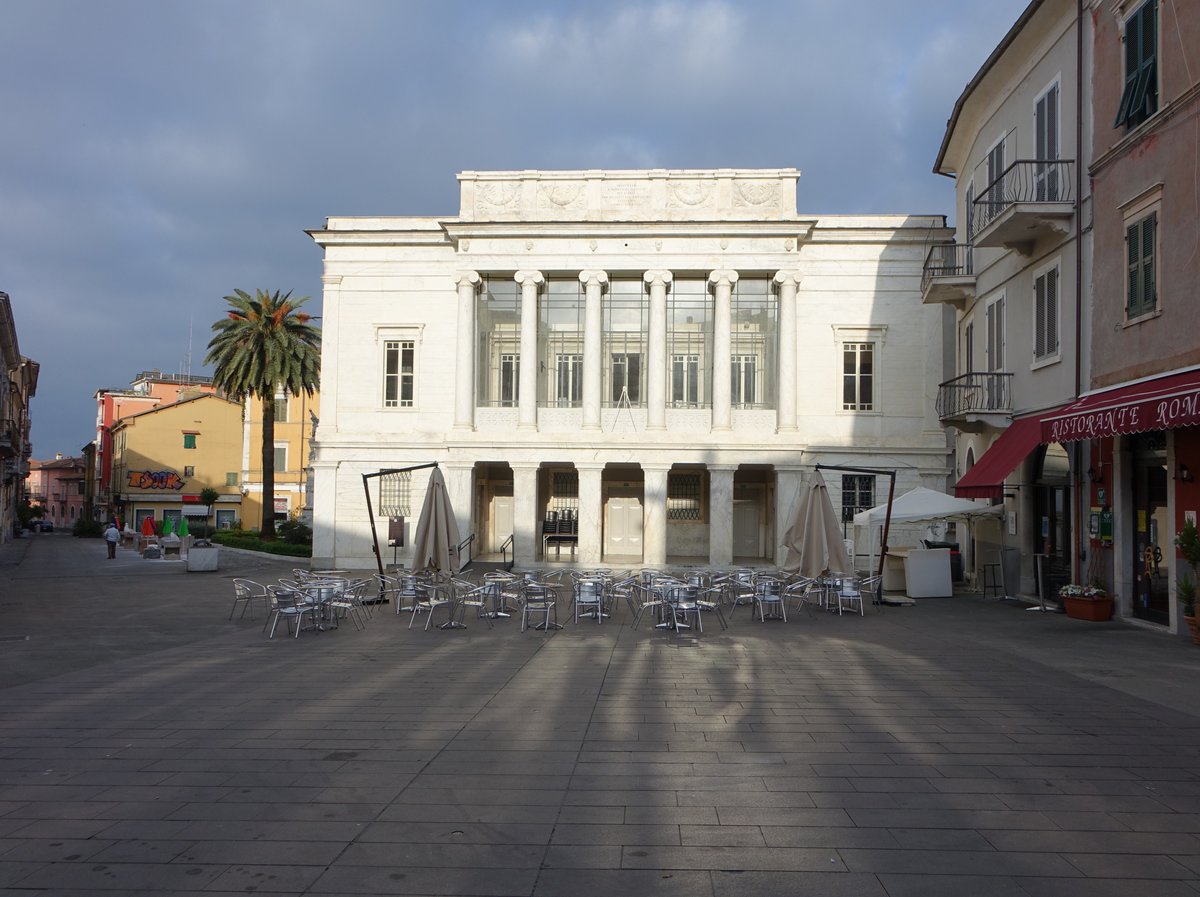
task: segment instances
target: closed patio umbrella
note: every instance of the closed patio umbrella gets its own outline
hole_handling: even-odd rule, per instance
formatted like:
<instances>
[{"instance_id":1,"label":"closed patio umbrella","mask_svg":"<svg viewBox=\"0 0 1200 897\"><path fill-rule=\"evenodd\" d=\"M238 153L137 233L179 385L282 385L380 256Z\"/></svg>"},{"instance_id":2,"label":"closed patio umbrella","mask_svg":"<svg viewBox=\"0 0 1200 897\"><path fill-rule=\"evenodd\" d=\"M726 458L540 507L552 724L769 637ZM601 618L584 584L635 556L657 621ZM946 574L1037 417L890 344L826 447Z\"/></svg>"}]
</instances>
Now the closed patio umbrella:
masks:
<instances>
[{"instance_id":1,"label":"closed patio umbrella","mask_svg":"<svg viewBox=\"0 0 1200 897\"><path fill-rule=\"evenodd\" d=\"M441 470L433 467L424 501L416 527L413 542L413 566L414 570L431 569L443 572L452 572L452 555L456 552L460 539L459 531Z\"/></svg>"},{"instance_id":2,"label":"closed patio umbrella","mask_svg":"<svg viewBox=\"0 0 1200 897\"><path fill-rule=\"evenodd\" d=\"M781 568L790 572L798 572L806 577L815 578L826 572L852 572L852 563L842 538L840 523L821 473L814 470L801 493L791 523L784 534Z\"/></svg>"},{"instance_id":3,"label":"closed patio umbrella","mask_svg":"<svg viewBox=\"0 0 1200 897\"><path fill-rule=\"evenodd\" d=\"M153 536L155 532L155 523L153 517L147 516L142 520L141 531L142 535L147 536Z\"/></svg>"},{"instance_id":4,"label":"closed patio umbrella","mask_svg":"<svg viewBox=\"0 0 1200 897\"><path fill-rule=\"evenodd\" d=\"M186 537L190 534L187 522L187 516L185 515L181 517L177 530L177 534L181 539Z\"/></svg>"},{"instance_id":5,"label":"closed patio umbrella","mask_svg":"<svg viewBox=\"0 0 1200 897\"><path fill-rule=\"evenodd\" d=\"M173 527L171 518L168 517L163 519L162 534L164 537L172 534Z\"/></svg>"}]
</instances>

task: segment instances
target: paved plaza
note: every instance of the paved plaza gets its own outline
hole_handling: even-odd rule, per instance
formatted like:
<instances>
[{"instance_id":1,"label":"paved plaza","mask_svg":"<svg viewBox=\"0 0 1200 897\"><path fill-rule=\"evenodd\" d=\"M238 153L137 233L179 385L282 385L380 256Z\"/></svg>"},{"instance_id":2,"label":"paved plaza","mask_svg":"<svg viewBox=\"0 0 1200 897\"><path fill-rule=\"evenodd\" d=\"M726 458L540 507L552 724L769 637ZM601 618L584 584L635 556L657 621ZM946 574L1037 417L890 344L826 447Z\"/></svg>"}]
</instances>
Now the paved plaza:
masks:
<instances>
[{"instance_id":1,"label":"paved plaza","mask_svg":"<svg viewBox=\"0 0 1200 897\"><path fill-rule=\"evenodd\" d=\"M1085 623L968 595L842 617L801 611L788 623L755 623L741 607L727 630L677 636L609 621L521 634L515 618L453 632L421 631L383 605L365 627L267 640L261 618L229 621L233 575L274 582L293 563L224 549L218 573L188 574L177 561L147 561L124 549L110 562L100 541L43 533L0 547L0 895L535 895L539 897L806 895L1037 897L1200 896L1200 647L1120 623Z\"/></svg>"}]
</instances>

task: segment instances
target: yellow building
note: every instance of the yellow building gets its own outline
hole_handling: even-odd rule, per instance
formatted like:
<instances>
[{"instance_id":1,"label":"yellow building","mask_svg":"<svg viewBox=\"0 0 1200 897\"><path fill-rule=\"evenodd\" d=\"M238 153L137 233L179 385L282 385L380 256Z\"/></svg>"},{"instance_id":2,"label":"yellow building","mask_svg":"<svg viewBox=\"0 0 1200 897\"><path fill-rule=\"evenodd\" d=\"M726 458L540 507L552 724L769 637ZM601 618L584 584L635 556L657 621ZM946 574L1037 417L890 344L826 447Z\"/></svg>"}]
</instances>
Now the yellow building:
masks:
<instances>
[{"instance_id":1,"label":"yellow building","mask_svg":"<svg viewBox=\"0 0 1200 897\"><path fill-rule=\"evenodd\" d=\"M308 498L310 481L311 445L316 419L319 415L319 394L290 396L280 392L275 399L274 459L275 463L273 504L277 521L293 517L311 521L311 502ZM262 401L251 397L246 403L244 418L241 462L243 523L248 528L257 528L260 522L263 497L262 452Z\"/></svg>"},{"instance_id":2,"label":"yellow building","mask_svg":"<svg viewBox=\"0 0 1200 897\"><path fill-rule=\"evenodd\" d=\"M243 432L243 410L240 404L215 395L199 395L125 417L112 426L113 446L112 489L121 524L139 530L145 517L153 517L157 523L170 518L174 528L186 513L190 529L208 517L208 507L200 502L200 491L210 487L220 494L212 509L215 527L228 528L244 518L241 468Z\"/></svg>"}]
</instances>

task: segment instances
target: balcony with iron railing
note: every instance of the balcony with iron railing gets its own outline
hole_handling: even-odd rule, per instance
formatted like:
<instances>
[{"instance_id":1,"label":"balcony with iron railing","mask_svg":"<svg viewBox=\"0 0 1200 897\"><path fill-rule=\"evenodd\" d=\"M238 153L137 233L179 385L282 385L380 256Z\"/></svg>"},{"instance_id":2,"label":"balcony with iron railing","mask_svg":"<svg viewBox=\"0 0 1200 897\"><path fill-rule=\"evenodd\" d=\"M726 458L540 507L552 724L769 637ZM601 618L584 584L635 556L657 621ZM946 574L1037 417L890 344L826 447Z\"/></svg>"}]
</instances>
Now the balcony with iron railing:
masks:
<instances>
[{"instance_id":1,"label":"balcony with iron railing","mask_svg":"<svg viewBox=\"0 0 1200 897\"><path fill-rule=\"evenodd\" d=\"M988 426L1003 426L1007 424L1012 412L1011 384L1013 375L1007 372L970 372L940 383L936 403L936 411L943 424L952 425L964 431L977 432Z\"/></svg>"},{"instance_id":2,"label":"balcony with iron railing","mask_svg":"<svg viewBox=\"0 0 1200 897\"><path fill-rule=\"evenodd\" d=\"M949 303L960 310L975 296L975 277L973 267L973 249L971 245L947 243L932 246L924 262L921 287L923 304Z\"/></svg>"},{"instance_id":3,"label":"balcony with iron railing","mask_svg":"<svg viewBox=\"0 0 1200 897\"><path fill-rule=\"evenodd\" d=\"M1074 213L1074 160L1020 160L1011 164L983 190L973 203L971 227L974 246L1008 248L1029 256L1037 240L1053 235L1064 236L1070 232L1070 221Z\"/></svg>"},{"instance_id":4,"label":"balcony with iron railing","mask_svg":"<svg viewBox=\"0 0 1200 897\"><path fill-rule=\"evenodd\" d=\"M21 435L14 420L8 419L0 419L0 457L12 457L18 453L22 444Z\"/></svg>"}]
</instances>

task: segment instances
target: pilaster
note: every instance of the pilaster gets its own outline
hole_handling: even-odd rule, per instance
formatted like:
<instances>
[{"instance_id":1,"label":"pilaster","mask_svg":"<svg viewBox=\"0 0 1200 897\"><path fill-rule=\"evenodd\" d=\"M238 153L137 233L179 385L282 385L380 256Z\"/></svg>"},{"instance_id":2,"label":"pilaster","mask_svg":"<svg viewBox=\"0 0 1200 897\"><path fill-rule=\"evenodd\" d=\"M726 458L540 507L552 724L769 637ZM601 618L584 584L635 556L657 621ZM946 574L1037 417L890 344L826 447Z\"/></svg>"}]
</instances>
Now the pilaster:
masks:
<instances>
[{"instance_id":1,"label":"pilaster","mask_svg":"<svg viewBox=\"0 0 1200 897\"><path fill-rule=\"evenodd\" d=\"M779 341L777 431L782 432L795 432L797 428L797 294L802 277L800 271L788 271L780 270L774 276L774 282L779 285Z\"/></svg>"},{"instance_id":2,"label":"pilaster","mask_svg":"<svg viewBox=\"0 0 1200 897\"><path fill-rule=\"evenodd\" d=\"M601 418L602 316L602 289L608 281L607 273L599 270L586 270L579 273L579 279L585 288L584 343L584 359L582 399L583 403L582 429L597 431L601 428ZM582 552L582 541L579 548Z\"/></svg>"},{"instance_id":3,"label":"pilaster","mask_svg":"<svg viewBox=\"0 0 1200 897\"><path fill-rule=\"evenodd\" d=\"M643 278L650 290L650 301L647 388L647 430L666 430L665 414L667 381L666 348L666 295L673 278L672 271L656 269L646 271Z\"/></svg>"},{"instance_id":4,"label":"pilaster","mask_svg":"<svg viewBox=\"0 0 1200 897\"><path fill-rule=\"evenodd\" d=\"M475 317L477 288L481 281L480 275L474 271L462 271L457 274L456 281L458 300L458 318L456 364L455 427L461 429L474 429L475 390Z\"/></svg>"},{"instance_id":5,"label":"pilaster","mask_svg":"<svg viewBox=\"0 0 1200 897\"><path fill-rule=\"evenodd\" d=\"M519 383L518 429L537 429L537 383L539 363L537 348L537 309L538 287L546 280L539 270L523 270L515 272L514 279L521 287L521 323L520 346L521 357Z\"/></svg>"},{"instance_id":6,"label":"pilaster","mask_svg":"<svg viewBox=\"0 0 1200 897\"><path fill-rule=\"evenodd\" d=\"M712 430L717 431L727 431L732 429L731 405L731 338L730 334L731 320L731 294L733 286L738 281L738 272L727 269L710 272L709 281L714 286L714 303L712 389Z\"/></svg>"}]
</instances>

